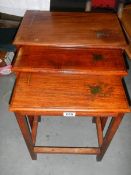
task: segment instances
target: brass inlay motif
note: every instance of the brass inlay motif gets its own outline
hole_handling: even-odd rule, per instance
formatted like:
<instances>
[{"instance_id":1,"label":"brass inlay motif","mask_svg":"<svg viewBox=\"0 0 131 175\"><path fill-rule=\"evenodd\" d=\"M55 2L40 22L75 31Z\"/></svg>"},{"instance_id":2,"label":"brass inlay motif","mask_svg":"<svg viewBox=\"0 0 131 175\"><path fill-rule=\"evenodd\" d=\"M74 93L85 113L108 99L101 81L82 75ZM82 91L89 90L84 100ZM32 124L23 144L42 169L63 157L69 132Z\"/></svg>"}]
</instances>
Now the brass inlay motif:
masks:
<instances>
[{"instance_id":1,"label":"brass inlay motif","mask_svg":"<svg viewBox=\"0 0 131 175\"><path fill-rule=\"evenodd\" d=\"M88 88L90 92L90 95L89 96L93 97L97 96L98 97L108 97L112 95L114 90L113 91L113 86L112 88L109 84L105 84L99 83L100 84L96 84L88 85Z\"/></svg>"},{"instance_id":2,"label":"brass inlay motif","mask_svg":"<svg viewBox=\"0 0 131 175\"><path fill-rule=\"evenodd\" d=\"M108 30L98 30L100 31L96 31L96 36L98 39L107 38L110 36L110 31Z\"/></svg>"},{"instance_id":3,"label":"brass inlay motif","mask_svg":"<svg viewBox=\"0 0 131 175\"><path fill-rule=\"evenodd\" d=\"M100 54L93 54L93 58L96 62L97 61L103 60L103 56Z\"/></svg>"},{"instance_id":4,"label":"brass inlay motif","mask_svg":"<svg viewBox=\"0 0 131 175\"><path fill-rule=\"evenodd\" d=\"M91 94L95 94L93 95L101 93L102 90L100 86L89 86Z\"/></svg>"}]
</instances>

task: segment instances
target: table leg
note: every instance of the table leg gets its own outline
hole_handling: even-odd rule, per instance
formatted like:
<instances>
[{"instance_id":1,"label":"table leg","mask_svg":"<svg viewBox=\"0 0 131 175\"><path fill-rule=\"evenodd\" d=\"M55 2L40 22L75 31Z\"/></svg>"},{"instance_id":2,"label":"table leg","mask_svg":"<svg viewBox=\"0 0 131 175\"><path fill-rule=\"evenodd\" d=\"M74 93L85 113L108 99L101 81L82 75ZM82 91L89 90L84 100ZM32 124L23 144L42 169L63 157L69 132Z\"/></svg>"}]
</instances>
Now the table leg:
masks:
<instances>
[{"instance_id":1,"label":"table leg","mask_svg":"<svg viewBox=\"0 0 131 175\"><path fill-rule=\"evenodd\" d=\"M41 116L39 116L38 122L41 122Z\"/></svg>"},{"instance_id":2,"label":"table leg","mask_svg":"<svg viewBox=\"0 0 131 175\"><path fill-rule=\"evenodd\" d=\"M23 116L17 113L15 113L17 121L21 130L23 136L25 141L30 154L32 159L35 160L37 159L37 155L38 154L34 153L34 147L31 134L29 128L26 116Z\"/></svg>"},{"instance_id":3,"label":"table leg","mask_svg":"<svg viewBox=\"0 0 131 175\"><path fill-rule=\"evenodd\" d=\"M101 161L106 151L110 144L112 139L116 132L120 124L123 117L123 114L120 114L116 117L112 117L112 119L110 123L106 133L102 144L100 148L100 153L101 154L97 155L97 161Z\"/></svg>"},{"instance_id":4,"label":"table leg","mask_svg":"<svg viewBox=\"0 0 131 175\"><path fill-rule=\"evenodd\" d=\"M108 119L108 117L101 117L101 119L102 131L104 130L106 123Z\"/></svg>"},{"instance_id":5,"label":"table leg","mask_svg":"<svg viewBox=\"0 0 131 175\"><path fill-rule=\"evenodd\" d=\"M104 130L108 117L101 117L101 120L102 130ZM96 118L94 116L92 119L92 123L96 123Z\"/></svg>"},{"instance_id":6,"label":"table leg","mask_svg":"<svg viewBox=\"0 0 131 175\"><path fill-rule=\"evenodd\" d=\"M96 123L96 118L94 116L92 119L92 123Z\"/></svg>"},{"instance_id":7,"label":"table leg","mask_svg":"<svg viewBox=\"0 0 131 175\"><path fill-rule=\"evenodd\" d=\"M27 116L30 126L30 128L31 130L33 126L34 116Z\"/></svg>"}]
</instances>

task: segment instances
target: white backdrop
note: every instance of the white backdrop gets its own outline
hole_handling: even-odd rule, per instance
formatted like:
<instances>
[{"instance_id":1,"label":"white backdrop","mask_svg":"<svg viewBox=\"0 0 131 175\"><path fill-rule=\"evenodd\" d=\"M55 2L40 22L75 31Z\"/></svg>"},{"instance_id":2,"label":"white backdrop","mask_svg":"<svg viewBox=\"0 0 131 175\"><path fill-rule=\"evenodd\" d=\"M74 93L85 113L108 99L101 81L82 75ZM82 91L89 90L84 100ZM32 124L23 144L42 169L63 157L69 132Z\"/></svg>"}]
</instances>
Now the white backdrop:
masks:
<instances>
[{"instance_id":1,"label":"white backdrop","mask_svg":"<svg viewBox=\"0 0 131 175\"><path fill-rule=\"evenodd\" d=\"M19 16L23 16L25 12L27 9L30 10L32 9L37 10L45 10L49 11L50 9L50 0L0 0L0 12L10 14Z\"/></svg>"}]
</instances>

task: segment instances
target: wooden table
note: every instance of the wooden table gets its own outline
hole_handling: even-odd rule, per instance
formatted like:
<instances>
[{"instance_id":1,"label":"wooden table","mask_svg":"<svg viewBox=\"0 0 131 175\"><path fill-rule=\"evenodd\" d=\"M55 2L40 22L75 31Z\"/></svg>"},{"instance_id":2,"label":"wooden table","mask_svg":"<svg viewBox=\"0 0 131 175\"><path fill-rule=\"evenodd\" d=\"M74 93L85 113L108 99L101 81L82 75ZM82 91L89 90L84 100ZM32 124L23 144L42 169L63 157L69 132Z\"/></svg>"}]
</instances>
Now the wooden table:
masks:
<instances>
[{"instance_id":1,"label":"wooden table","mask_svg":"<svg viewBox=\"0 0 131 175\"><path fill-rule=\"evenodd\" d=\"M66 48L75 47L88 47L92 48L96 47L101 48L125 48L126 44L123 33L116 15L108 13L107 14L93 13L80 13L68 12L70 13L64 12L51 12L31 11L27 11L14 41L14 44L22 46L25 45L46 46L53 47L57 47L61 48L62 47Z\"/></svg>"},{"instance_id":2,"label":"wooden table","mask_svg":"<svg viewBox=\"0 0 131 175\"><path fill-rule=\"evenodd\" d=\"M118 128L125 113L130 112L130 110L122 82L123 76L127 75L123 54L126 43L118 20L116 14L79 13L49 12L31 11L27 11L16 36L14 43L17 47L17 53L13 65L13 71L17 73L17 77L14 89L10 103L10 111L15 112L17 120L28 148L32 159L36 160L36 153L51 153L96 154L98 162L102 159L114 135ZM85 116L83 117L93 116L93 121L96 125L98 140L98 146L85 148L86 147L53 147L36 145L36 138L38 123L40 116L47 116L78 117ZM103 133L108 117L112 117L111 121L105 135Z\"/></svg>"}]
</instances>

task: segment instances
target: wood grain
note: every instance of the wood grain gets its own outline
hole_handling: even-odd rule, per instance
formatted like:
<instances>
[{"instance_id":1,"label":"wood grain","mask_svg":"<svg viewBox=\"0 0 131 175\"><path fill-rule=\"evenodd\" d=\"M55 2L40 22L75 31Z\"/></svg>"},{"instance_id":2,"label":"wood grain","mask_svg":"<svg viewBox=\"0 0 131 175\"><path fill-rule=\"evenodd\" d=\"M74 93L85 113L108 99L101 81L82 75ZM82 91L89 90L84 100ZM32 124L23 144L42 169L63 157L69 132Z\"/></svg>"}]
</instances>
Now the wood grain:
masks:
<instances>
[{"instance_id":1,"label":"wood grain","mask_svg":"<svg viewBox=\"0 0 131 175\"><path fill-rule=\"evenodd\" d=\"M83 114L85 115L97 113L101 116L105 113L110 113L128 112L130 111L125 94L121 81L121 78L116 76L99 76L77 75L73 75L69 76L68 74L59 74L61 75L54 74L24 73L20 73L17 79L12 98L10 105L10 111L28 112L26 113L33 112L34 114L39 113L46 115L51 112L56 116L63 115L63 112L68 111L76 112L76 116L80 116Z\"/></svg>"},{"instance_id":2,"label":"wood grain","mask_svg":"<svg viewBox=\"0 0 131 175\"><path fill-rule=\"evenodd\" d=\"M122 76L127 75L127 72L126 67L124 62L122 50L114 49L85 49L68 48L64 49L62 48L52 49L34 46L33 48L33 46L27 47L29 46L25 46L21 48L20 49L17 55L13 64L12 70L16 72L37 72L54 73L58 72L58 73L79 74L84 74L93 75L91 74L100 75L118 75Z\"/></svg>"},{"instance_id":3,"label":"wood grain","mask_svg":"<svg viewBox=\"0 0 131 175\"><path fill-rule=\"evenodd\" d=\"M17 34L14 41L14 45L37 45L57 47L86 47L115 48L125 48L126 42L118 20L116 14L106 13L91 13L69 12L55 12L33 11L27 11L21 24Z\"/></svg>"},{"instance_id":4,"label":"wood grain","mask_svg":"<svg viewBox=\"0 0 131 175\"><path fill-rule=\"evenodd\" d=\"M49 153L53 154L53 153L57 154L59 153L66 154L64 153L69 154L98 154L100 153L100 149L96 147L92 148L94 147L87 148L83 147L53 147L39 146L35 146L34 148L34 152L37 153Z\"/></svg>"}]
</instances>

